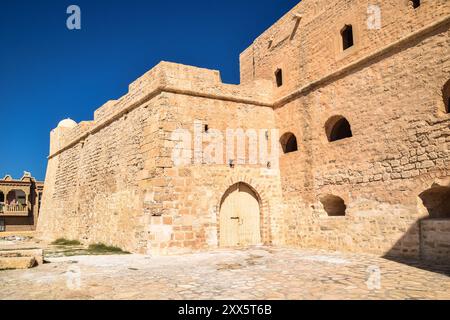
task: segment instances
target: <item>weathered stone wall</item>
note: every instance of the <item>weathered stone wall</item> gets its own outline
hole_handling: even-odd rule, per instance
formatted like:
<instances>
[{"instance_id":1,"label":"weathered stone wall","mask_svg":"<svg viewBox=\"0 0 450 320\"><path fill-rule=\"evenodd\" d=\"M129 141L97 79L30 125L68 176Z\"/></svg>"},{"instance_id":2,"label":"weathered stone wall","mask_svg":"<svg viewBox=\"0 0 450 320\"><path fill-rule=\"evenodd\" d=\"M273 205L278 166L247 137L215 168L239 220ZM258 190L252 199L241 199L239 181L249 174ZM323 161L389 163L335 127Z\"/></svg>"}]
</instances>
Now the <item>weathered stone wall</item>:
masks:
<instances>
[{"instance_id":1,"label":"weathered stone wall","mask_svg":"<svg viewBox=\"0 0 450 320\"><path fill-rule=\"evenodd\" d=\"M423 220L421 223L421 228L422 248L421 252L422 254L422 258L429 260L436 260L440 262L446 263L450 263L450 220Z\"/></svg>"},{"instance_id":2,"label":"weathered stone wall","mask_svg":"<svg viewBox=\"0 0 450 320\"><path fill-rule=\"evenodd\" d=\"M287 207L286 219L290 233L287 237L289 243L297 246L418 256L420 252L420 235L417 221L424 216L418 208L419 194L432 186L434 182L450 174L449 130L450 118L445 112L442 89L450 77L450 33L448 24L420 36L394 50L387 51L381 56L305 91L298 99L276 109L277 123L282 132L294 132L299 142L299 152L284 155L281 160L281 175L284 200ZM327 119L340 114L349 120L353 133L352 138L330 143L327 138L325 126ZM337 195L346 201L347 213L345 217L328 217L319 198L328 194ZM436 19L444 13L450 14L447 3L436 1L428 9L426 3L420 8L423 20L428 15L434 14ZM308 65L319 64L330 66L318 52L312 55L317 61ZM342 60L351 63L351 58ZM392 36L389 41L399 38Z\"/></svg>"},{"instance_id":3,"label":"weathered stone wall","mask_svg":"<svg viewBox=\"0 0 450 320\"><path fill-rule=\"evenodd\" d=\"M156 113L157 107L154 101L151 106L147 104L142 105L111 124L53 158L49 160L41 218L38 230L51 239L62 237L69 239L77 239L91 243L102 242L119 246L124 249L134 251L140 251L141 246L146 245L145 239L141 195L139 187L139 175L144 165L144 156L141 152L144 136L144 129L147 124L159 120Z\"/></svg>"},{"instance_id":4,"label":"weathered stone wall","mask_svg":"<svg viewBox=\"0 0 450 320\"><path fill-rule=\"evenodd\" d=\"M263 241L267 243L279 243L284 233L278 229L282 226L279 220L283 213L279 206L281 194L278 170L269 170L261 164L250 165L247 158L244 165L238 165L235 157L236 167L230 169L226 152L226 129L240 129L269 130L274 128L274 114L271 108L206 98L168 93L163 95L165 107L162 111L166 119L161 122L161 134L165 142L161 152L160 170L155 178L148 181L145 187L146 193L146 209L154 215L151 225L152 253L178 253L201 249L218 247L219 218L220 204L224 193L235 183L244 182L254 188L260 199ZM194 151L195 133L194 125L200 132L204 152L198 164L178 166L174 165L171 158L173 150L179 141L171 135L177 129L186 129L192 136L190 151ZM223 139L221 163L207 163L205 156L207 147L216 139L214 135L216 129ZM245 149L248 157L249 144L247 140ZM208 134L203 130L206 124L209 128Z\"/></svg>"},{"instance_id":5,"label":"weathered stone wall","mask_svg":"<svg viewBox=\"0 0 450 320\"><path fill-rule=\"evenodd\" d=\"M446 237L439 234L424 246L420 224L428 215L418 195L435 185L448 186L444 181L450 176L449 114L445 112L442 88L450 78L450 2L445 0L425 1L416 10L405 0L377 1L381 15L381 29L368 29L370 2L361 0L310 1L304 0L261 36L241 56L241 85L222 84L218 71L162 62L130 85L129 93L117 101L110 101L96 111L92 122L85 122L72 129L58 128L53 132L39 231L48 238L64 237L116 245L130 251L157 254L172 254L217 247L220 235L218 221L221 199L229 187L238 182L248 183L257 194L261 209L262 240L266 243L393 255L432 257L431 247ZM174 166L172 154L179 141L171 135L177 129L187 129L192 135L197 120L201 131L205 125L224 134L226 129L280 129L280 136L291 131L297 138L299 151L280 156L280 169L248 164L229 167L225 151L222 164L208 164L203 162ZM335 142L328 141L326 123L335 116L345 117L350 122L353 137ZM346 216L328 216L322 200L330 195L341 198L346 206ZM353 26L355 46L343 52L340 31L347 23ZM283 69L283 86L276 88L274 72ZM202 132L204 146L210 142L208 133ZM196 141L185 148L193 152Z\"/></svg>"},{"instance_id":6,"label":"weathered stone wall","mask_svg":"<svg viewBox=\"0 0 450 320\"><path fill-rule=\"evenodd\" d=\"M275 97L280 98L290 93L297 88L304 86L393 43L421 29L446 17L450 14L450 3L446 0L425 1L419 8L413 9L409 0L370 1L366 0L336 0L332 1L302 1L293 9L255 40L251 46L241 54L241 80L243 84L256 79L265 79L270 80L275 84L274 72L280 67L283 71L283 86L275 89ZM341 30L347 24L353 27L355 45L351 48L344 51L342 45ZM369 5L375 5L380 9L381 19L381 29L374 28L368 29L368 23L373 26L373 11ZM300 23L295 17L298 13L302 16Z\"/></svg>"},{"instance_id":7,"label":"weathered stone wall","mask_svg":"<svg viewBox=\"0 0 450 320\"><path fill-rule=\"evenodd\" d=\"M228 168L225 150L223 160L220 164L175 167L171 156L176 143L171 137L174 130L184 128L192 133L196 121L206 124L213 130L220 130L225 137L227 129L274 129L274 113L269 104L272 88L269 82L259 81L244 86L228 85L221 82L219 72L169 63L161 63L130 86L130 93L118 101L128 101L127 96L135 95L138 100L135 107L128 103L109 102L95 113L94 121L88 124L83 123L72 129L56 128L52 134L52 154L49 160L42 217L39 224L39 232L48 239L62 237L81 240L88 243L103 242L135 252L167 254L217 247L218 228L217 219L221 199L226 190L236 182L248 182L259 195L264 218L263 225L266 243L272 243L272 239L280 239L282 235L272 237L272 226L279 225L275 218L283 211L274 208L281 197L278 171L268 173L257 165ZM145 94L139 96L134 92L139 89ZM206 134L204 146L208 145ZM266 89L259 93L256 89Z\"/></svg>"}]
</instances>

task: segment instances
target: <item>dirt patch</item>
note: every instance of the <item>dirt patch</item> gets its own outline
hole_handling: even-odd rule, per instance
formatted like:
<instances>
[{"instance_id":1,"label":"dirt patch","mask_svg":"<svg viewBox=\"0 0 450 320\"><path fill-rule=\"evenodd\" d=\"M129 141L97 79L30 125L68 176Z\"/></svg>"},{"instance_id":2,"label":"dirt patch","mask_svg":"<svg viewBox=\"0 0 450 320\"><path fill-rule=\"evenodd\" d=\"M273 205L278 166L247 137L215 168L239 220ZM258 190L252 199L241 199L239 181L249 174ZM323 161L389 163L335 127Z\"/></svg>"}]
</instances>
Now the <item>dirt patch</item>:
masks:
<instances>
[{"instance_id":1,"label":"dirt patch","mask_svg":"<svg viewBox=\"0 0 450 320\"><path fill-rule=\"evenodd\" d=\"M264 256L255 255L251 254L246 260L246 264L250 266L254 266L262 263L262 258L263 260Z\"/></svg>"},{"instance_id":2,"label":"dirt patch","mask_svg":"<svg viewBox=\"0 0 450 320\"><path fill-rule=\"evenodd\" d=\"M241 264L233 264L221 263L216 265L218 271L222 271L233 270L243 269L245 266Z\"/></svg>"}]
</instances>

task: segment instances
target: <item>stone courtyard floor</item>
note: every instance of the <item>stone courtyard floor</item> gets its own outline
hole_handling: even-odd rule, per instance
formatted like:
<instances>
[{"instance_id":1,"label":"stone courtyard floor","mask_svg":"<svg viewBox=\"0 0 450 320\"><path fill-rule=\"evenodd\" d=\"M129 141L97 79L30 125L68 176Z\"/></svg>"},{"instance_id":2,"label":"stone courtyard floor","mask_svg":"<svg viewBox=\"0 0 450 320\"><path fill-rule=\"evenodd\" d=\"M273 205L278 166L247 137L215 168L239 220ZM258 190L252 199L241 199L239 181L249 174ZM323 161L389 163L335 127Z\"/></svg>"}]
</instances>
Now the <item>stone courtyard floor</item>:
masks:
<instances>
[{"instance_id":1,"label":"stone courtyard floor","mask_svg":"<svg viewBox=\"0 0 450 320\"><path fill-rule=\"evenodd\" d=\"M135 255L101 256L81 256L46 259L50 262L33 269L23 270L0 271L0 299L194 299L244 299L248 300L299 299L450 299L450 266L442 266L438 273L368 255L347 254L295 249L261 247L238 250L221 250L189 255L166 257L150 257Z\"/></svg>"}]
</instances>

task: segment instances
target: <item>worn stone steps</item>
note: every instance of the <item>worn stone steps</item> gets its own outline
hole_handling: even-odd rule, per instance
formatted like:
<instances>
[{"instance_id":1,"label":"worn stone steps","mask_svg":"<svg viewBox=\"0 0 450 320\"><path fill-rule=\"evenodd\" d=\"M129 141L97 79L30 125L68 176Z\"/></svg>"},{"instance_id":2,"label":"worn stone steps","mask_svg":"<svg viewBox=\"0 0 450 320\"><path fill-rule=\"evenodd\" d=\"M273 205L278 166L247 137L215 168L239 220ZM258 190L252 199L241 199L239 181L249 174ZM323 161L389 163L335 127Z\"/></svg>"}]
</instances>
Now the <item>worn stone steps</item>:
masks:
<instances>
[{"instance_id":1,"label":"worn stone steps","mask_svg":"<svg viewBox=\"0 0 450 320\"><path fill-rule=\"evenodd\" d=\"M22 269L26 269L35 267L35 266L43 264L44 260L43 255L43 249L10 249L8 250L0 250L0 270Z\"/></svg>"}]
</instances>

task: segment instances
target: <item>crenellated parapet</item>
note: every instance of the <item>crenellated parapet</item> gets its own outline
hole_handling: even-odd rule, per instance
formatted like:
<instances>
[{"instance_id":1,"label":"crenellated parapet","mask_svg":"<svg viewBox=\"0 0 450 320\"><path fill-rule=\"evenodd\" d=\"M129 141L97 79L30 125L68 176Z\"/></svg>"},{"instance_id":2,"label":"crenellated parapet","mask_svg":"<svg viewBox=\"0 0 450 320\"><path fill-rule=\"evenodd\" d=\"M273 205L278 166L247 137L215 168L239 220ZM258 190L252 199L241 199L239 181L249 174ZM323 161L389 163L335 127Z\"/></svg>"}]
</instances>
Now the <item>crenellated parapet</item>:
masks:
<instances>
[{"instance_id":1,"label":"crenellated parapet","mask_svg":"<svg viewBox=\"0 0 450 320\"><path fill-rule=\"evenodd\" d=\"M273 87L271 82L266 80L257 80L244 85L226 84L222 82L219 71L167 62L162 62L129 85L129 92L118 100L111 100L94 112L94 120L82 122L78 124L66 120L51 132L51 141L50 158L62 151L84 140L88 136L115 121L143 103L165 92L170 93L196 97L200 97L267 107L272 107L272 93Z\"/></svg>"}]
</instances>

